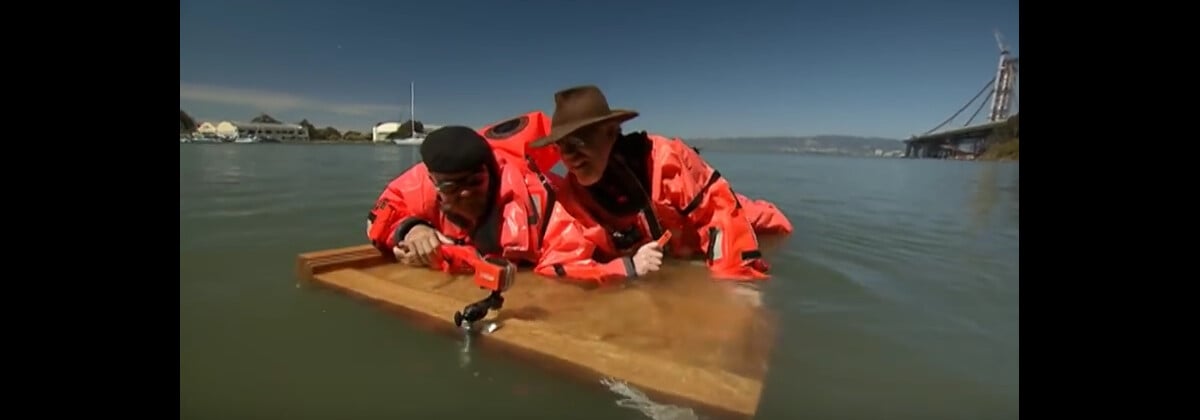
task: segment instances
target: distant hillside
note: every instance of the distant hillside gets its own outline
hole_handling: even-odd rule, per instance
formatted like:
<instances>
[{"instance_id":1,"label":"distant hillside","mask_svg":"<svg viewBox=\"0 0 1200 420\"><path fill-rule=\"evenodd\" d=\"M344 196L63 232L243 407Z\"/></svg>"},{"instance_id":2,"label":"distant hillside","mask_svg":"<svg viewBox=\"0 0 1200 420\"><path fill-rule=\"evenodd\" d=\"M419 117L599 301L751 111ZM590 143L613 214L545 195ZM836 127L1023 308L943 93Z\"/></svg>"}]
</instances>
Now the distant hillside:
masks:
<instances>
[{"instance_id":1,"label":"distant hillside","mask_svg":"<svg viewBox=\"0 0 1200 420\"><path fill-rule=\"evenodd\" d=\"M803 137L758 137L695 139L684 139L688 144L699 147L703 150L722 151L788 153L825 154L860 156L873 156L878 149L884 154L904 151L904 143L896 139L835 135L819 135Z\"/></svg>"}]
</instances>

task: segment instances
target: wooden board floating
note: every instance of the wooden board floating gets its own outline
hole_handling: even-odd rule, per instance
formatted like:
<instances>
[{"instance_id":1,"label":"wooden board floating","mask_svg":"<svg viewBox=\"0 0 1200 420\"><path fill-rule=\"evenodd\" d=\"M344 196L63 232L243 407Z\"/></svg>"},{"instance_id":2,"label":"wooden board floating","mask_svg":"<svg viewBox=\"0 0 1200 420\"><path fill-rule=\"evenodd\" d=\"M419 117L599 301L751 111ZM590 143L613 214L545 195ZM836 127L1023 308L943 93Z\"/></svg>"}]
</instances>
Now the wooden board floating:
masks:
<instances>
[{"instance_id":1,"label":"wooden board floating","mask_svg":"<svg viewBox=\"0 0 1200 420\"><path fill-rule=\"evenodd\" d=\"M771 316L734 298L725 285L709 280L705 268L676 263L627 287L587 288L523 271L505 296L504 309L492 312L487 319L501 323L501 329L480 338L483 345L495 344L535 360L539 366L569 367L595 381L608 376L639 388L658 401L689 407L710 415L737 418L753 417L757 409L775 331ZM468 304L486 296L486 292L476 287L469 276L456 276L387 262L373 247L366 245L299 254L297 274L302 278L388 304L433 320L433 324L456 332L452 315Z\"/></svg>"}]
</instances>

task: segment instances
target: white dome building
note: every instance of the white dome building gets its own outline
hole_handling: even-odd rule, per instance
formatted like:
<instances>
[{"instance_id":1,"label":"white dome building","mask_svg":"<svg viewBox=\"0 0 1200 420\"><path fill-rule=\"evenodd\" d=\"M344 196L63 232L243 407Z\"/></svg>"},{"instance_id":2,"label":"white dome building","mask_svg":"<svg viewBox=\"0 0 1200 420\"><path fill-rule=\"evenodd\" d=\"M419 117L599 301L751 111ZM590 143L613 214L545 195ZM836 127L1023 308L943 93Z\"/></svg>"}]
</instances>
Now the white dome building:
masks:
<instances>
[{"instance_id":1,"label":"white dome building","mask_svg":"<svg viewBox=\"0 0 1200 420\"><path fill-rule=\"evenodd\" d=\"M387 136L395 132L400 128L401 124L400 122L382 122L375 125L372 129L372 141L377 142L384 142L388 141Z\"/></svg>"}]
</instances>

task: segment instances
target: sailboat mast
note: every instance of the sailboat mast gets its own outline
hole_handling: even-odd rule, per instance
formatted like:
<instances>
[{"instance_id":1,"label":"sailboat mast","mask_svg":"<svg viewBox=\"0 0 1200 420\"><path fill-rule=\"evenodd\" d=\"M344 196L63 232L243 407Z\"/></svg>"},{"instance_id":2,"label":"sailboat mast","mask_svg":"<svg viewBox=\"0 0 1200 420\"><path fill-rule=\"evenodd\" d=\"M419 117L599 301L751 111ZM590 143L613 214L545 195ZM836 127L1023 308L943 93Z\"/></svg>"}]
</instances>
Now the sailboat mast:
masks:
<instances>
[{"instance_id":1,"label":"sailboat mast","mask_svg":"<svg viewBox=\"0 0 1200 420\"><path fill-rule=\"evenodd\" d=\"M416 132L415 107L415 82L410 82L410 117L412 120L412 128L411 130L413 135L410 137L415 137Z\"/></svg>"}]
</instances>

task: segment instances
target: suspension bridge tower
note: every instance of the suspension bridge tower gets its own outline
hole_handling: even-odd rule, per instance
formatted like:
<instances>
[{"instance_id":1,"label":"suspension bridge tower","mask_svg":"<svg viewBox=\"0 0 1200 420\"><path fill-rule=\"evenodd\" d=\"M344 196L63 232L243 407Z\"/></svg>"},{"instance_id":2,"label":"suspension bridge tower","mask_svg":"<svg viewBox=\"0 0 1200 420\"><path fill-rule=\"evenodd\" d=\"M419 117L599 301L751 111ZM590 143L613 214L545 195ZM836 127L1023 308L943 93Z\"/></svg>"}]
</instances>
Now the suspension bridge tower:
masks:
<instances>
[{"instance_id":1,"label":"suspension bridge tower","mask_svg":"<svg viewBox=\"0 0 1200 420\"><path fill-rule=\"evenodd\" d=\"M1000 59L992 93L992 104L989 116L989 122L1001 121L1008 118L1015 91L1014 89L1018 72L1018 57L1010 57L1010 49L1004 42L1002 36L998 30L994 32L1000 52Z\"/></svg>"}]
</instances>

